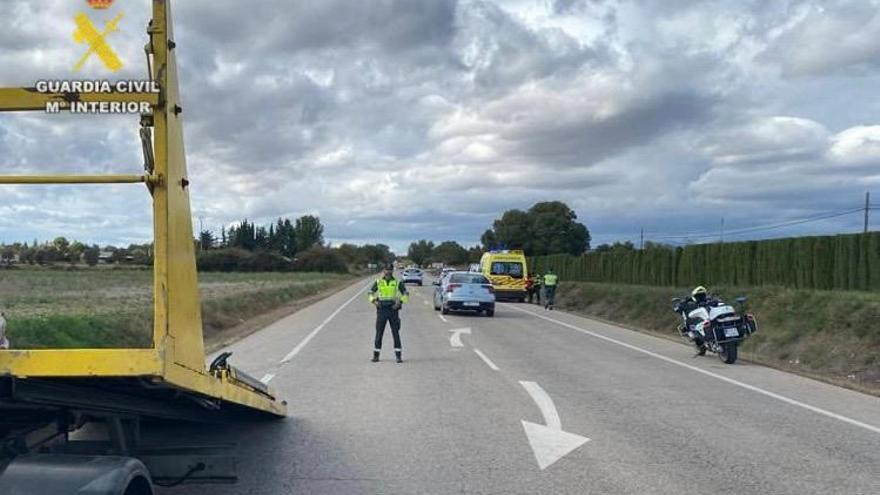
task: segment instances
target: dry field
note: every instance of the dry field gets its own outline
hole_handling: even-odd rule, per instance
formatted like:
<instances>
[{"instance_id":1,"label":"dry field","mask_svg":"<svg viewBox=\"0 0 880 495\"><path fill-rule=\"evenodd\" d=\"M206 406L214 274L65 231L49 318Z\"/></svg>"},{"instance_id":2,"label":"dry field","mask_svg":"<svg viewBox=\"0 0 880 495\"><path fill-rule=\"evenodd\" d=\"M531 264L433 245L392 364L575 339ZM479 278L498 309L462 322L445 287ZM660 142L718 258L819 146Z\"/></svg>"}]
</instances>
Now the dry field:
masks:
<instances>
[{"instance_id":1,"label":"dry field","mask_svg":"<svg viewBox=\"0 0 880 495\"><path fill-rule=\"evenodd\" d=\"M88 269L55 269L25 268L0 270L0 306L8 321L8 334L14 348L103 347L144 347L150 345L152 300L152 271L145 269L109 269L104 267ZM206 334L223 330L266 312L351 281L350 275L311 273L212 273L199 274L201 297Z\"/></svg>"}]
</instances>

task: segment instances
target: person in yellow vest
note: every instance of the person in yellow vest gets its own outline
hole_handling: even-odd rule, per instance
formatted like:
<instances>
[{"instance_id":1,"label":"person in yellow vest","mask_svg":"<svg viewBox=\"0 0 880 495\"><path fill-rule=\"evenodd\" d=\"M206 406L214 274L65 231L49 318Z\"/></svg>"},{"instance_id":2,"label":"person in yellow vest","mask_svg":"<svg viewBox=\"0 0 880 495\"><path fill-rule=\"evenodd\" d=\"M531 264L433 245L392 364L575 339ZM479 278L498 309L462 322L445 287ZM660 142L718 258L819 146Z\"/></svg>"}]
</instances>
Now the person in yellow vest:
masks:
<instances>
[{"instance_id":1,"label":"person in yellow vest","mask_svg":"<svg viewBox=\"0 0 880 495\"><path fill-rule=\"evenodd\" d=\"M547 270L543 277L543 281L545 296L545 309L552 310L554 306L556 289L558 282L558 277L551 268Z\"/></svg>"},{"instance_id":2,"label":"person in yellow vest","mask_svg":"<svg viewBox=\"0 0 880 495\"><path fill-rule=\"evenodd\" d=\"M398 363L402 363L402 350L399 332L401 324L399 312L403 304L408 302L408 295L405 285L393 277L393 265L389 264L384 267L383 277L374 282L369 291L369 302L377 307L376 331L372 362L378 362L386 323L390 324L393 336L395 356Z\"/></svg>"}]
</instances>

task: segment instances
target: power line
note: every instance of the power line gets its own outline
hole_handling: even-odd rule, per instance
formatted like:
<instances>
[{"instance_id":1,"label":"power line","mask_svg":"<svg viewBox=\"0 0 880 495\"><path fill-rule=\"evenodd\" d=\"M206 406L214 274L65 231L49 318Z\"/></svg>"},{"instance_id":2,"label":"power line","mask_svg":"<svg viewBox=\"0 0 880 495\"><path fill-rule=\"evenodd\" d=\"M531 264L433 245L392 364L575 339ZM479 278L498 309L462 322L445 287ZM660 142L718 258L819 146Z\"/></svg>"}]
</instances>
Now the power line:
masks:
<instances>
[{"instance_id":1,"label":"power line","mask_svg":"<svg viewBox=\"0 0 880 495\"><path fill-rule=\"evenodd\" d=\"M808 217L780 223L746 228L729 231L725 231L726 236L740 235L740 234L772 230L785 227L818 221L829 219L864 211L863 207L827 212ZM697 232L681 234L673 234L654 237L657 239L699 239L719 236L717 231L715 232Z\"/></svg>"},{"instance_id":2,"label":"power line","mask_svg":"<svg viewBox=\"0 0 880 495\"><path fill-rule=\"evenodd\" d=\"M778 223L737 229L731 231L725 230L724 219L722 217L721 243L726 236L736 236L753 233L770 231L787 227L836 218L857 213L864 213L866 218L866 232L868 224L868 212L880 209L880 204L870 203L870 196L866 194L866 201L865 206L840 210L828 211L801 218ZM674 245L685 245L698 240L719 237L719 232L702 231L703 232L680 233L651 236L655 239ZM616 242L626 241L639 243L640 248L644 247L646 233L643 227L638 234L618 237Z\"/></svg>"}]
</instances>

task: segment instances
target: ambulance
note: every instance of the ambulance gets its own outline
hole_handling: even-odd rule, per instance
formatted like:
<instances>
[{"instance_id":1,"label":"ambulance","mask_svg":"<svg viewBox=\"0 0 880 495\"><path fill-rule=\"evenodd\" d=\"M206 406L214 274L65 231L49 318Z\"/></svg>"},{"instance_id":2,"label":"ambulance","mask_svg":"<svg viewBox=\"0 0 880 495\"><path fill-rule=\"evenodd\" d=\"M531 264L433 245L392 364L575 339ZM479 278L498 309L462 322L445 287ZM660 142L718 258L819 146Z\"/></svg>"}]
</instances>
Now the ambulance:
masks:
<instances>
[{"instance_id":1,"label":"ambulance","mask_svg":"<svg viewBox=\"0 0 880 495\"><path fill-rule=\"evenodd\" d=\"M521 250L488 251L482 255L479 267L479 271L491 281L495 291L496 299L517 300L521 302L525 301L526 293L525 282L527 274L526 258Z\"/></svg>"}]
</instances>

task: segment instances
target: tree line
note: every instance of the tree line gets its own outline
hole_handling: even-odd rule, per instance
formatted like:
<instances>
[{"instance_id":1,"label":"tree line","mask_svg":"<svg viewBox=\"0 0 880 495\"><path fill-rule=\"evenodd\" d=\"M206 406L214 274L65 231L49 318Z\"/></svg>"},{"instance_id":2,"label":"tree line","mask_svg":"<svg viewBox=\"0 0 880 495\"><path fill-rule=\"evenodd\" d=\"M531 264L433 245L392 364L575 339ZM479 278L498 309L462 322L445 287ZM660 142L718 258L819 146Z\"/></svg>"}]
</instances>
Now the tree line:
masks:
<instances>
[{"instance_id":1,"label":"tree line","mask_svg":"<svg viewBox=\"0 0 880 495\"><path fill-rule=\"evenodd\" d=\"M62 263L96 265L101 261L112 263L125 263L143 265L152 265L152 244L131 244L127 247L120 247L108 245L102 247L96 244L88 244L77 241L69 241L66 237L60 236L48 241L18 242L0 245L0 261L4 265L9 266L15 263L33 265L50 265Z\"/></svg>"},{"instance_id":2,"label":"tree line","mask_svg":"<svg viewBox=\"0 0 880 495\"><path fill-rule=\"evenodd\" d=\"M455 241L444 241L437 245L425 239L410 243L407 254L409 259L420 267L435 262L456 266L478 262L483 252L498 249L522 249L527 256L541 256L553 254L565 254L579 256L589 249L591 238L589 231L585 225L576 221L578 215L563 202L553 201L536 203L526 211L515 209L505 211L481 237L481 245L465 248Z\"/></svg>"},{"instance_id":3,"label":"tree line","mask_svg":"<svg viewBox=\"0 0 880 495\"><path fill-rule=\"evenodd\" d=\"M349 243L334 247L326 244L323 235L325 229L318 216L305 215L293 220L284 217L265 225L259 225L248 219L221 228L219 232L203 228L194 240L198 267L202 271L300 271L345 272L351 269L372 269L394 260L395 256L387 245L381 244L354 245ZM26 243L18 242L0 246L0 263L9 266L13 264L54 265L62 263L96 265L100 262L150 266L153 262L153 244L132 244L127 247L89 245L78 241L70 241L64 237L56 237L53 241Z\"/></svg>"},{"instance_id":4,"label":"tree line","mask_svg":"<svg viewBox=\"0 0 880 495\"><path fill-rule=\"evenodd\" d=\"M530 265L538 269L553 268L566 280L645 285L682 287L727 285L736 287L773 286L813 290L839 290L880 291L880 232L869 232L862 234L844 234L833 236L815 236L732 242L699 244L677 247L648 243L641 249L637 249L630 243L616 243L579 256L560 254L530 258Z\"/></svg>"},{"instance_id":5,"label":"tree line","mask_svg":"<svg viewBox=\"0 0 880 495\"><path fill-rule=\"evenodd\" d=\"M374 268L395 258L389 247L383 244L357 246L353 244L345 244L335 247L326 244L323 235L325 229L318 216L304 215L293 221L287 218L278 218L273 224L259 225L246 219L228 228L223 227L218 235L209 230L201 230L197 242L198 253L197 260L200 271L294 271L345 272L351 269Z\"/></svg>"}]
</instances>

